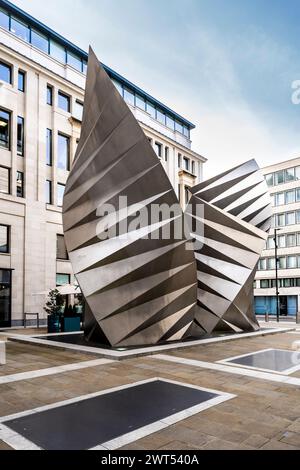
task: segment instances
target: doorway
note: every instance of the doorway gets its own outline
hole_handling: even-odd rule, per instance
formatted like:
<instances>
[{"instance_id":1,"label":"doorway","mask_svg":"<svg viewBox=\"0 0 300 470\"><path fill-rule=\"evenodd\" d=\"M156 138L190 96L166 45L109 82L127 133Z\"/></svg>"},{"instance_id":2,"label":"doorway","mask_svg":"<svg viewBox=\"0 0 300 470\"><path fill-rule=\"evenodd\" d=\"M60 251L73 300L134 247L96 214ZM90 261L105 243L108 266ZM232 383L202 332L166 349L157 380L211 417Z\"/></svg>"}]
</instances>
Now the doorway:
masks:
<instances>
[{"instance_id":1,"label":"doorway","mask_svg":"<svg viewBox=\"0 0 300 470\"><path fill-rule=\"evenodd\" d=\"M11 327L11 270L4 269L0 269L0 327Z\"/></svg>"}]
</instances>

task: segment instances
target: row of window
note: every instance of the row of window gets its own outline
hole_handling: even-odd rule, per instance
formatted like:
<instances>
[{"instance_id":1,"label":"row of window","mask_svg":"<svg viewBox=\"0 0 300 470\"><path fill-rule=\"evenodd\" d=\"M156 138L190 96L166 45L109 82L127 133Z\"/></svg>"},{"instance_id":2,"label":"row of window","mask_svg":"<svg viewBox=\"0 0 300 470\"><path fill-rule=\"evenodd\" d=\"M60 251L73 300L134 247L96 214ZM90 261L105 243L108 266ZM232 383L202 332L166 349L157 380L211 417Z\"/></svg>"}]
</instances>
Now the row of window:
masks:
<instances>
[{"instance_id":1,"label":"row of window","mask_svg":"<svg viewBox=\"0 0 300 470\"><path fill-rule=\"evenodd\" d=\"M1 224L0 227L0 253L10 253L10 226L5 225ZM68 253L66 249L64 237L64 235L57 234L57 243L56 258L60 260L68 260Z\"/></svg>"},{"instance_id":2,"label":"row of window","mask_svg":"<svg viewBox=\"0 0 300 470\"><path fill-rule=\"evenodd\" d=\"M265 175L265 179L269 187L278 185L292 181L299 180L300 178L300 166L295 166L297 167L293 167L286 169L281 170Z\"/></svg>"},{"instance_id":3,"label":"row of window","mask_svg":"<svg viewBox=\"0 0 300 470\"><path fill-rule=\"evenodd\" d=\"M300 287L300 278L281 278L279 279L278 280L278 287L281 288L296 287ZM257 281L255 287L258 288L276 288L276 279L262 279L264 280Z\"/></svg>"},{"instance_id":4,"label":"row of window","mask_svg":"<svg viewBox=\"0 0 300 470\"><path fill-rule=\"evenodd\" d=\"M10 150L11 145L11 114L10 112L0 108L0 147ZM18 115L17 120L17 152L19 156L24 156L24 118Z\"/></svg>"},{"instance_id":5,"label":"row of window","mask_svg":"<svg viewBox=\"0 0 300 470\"><path fill-rule=\"evenodd\" d=\"M10 172L11 172L10 168L0 166L0 194L9 194L11 193L10 182ZM23 172L17 170L16 175L16 193L17 197L25 198L24 191L24 176Z\"/></svg>"},{"instance_id":6,"label":"row of window","mask_svg":"<svg viewBox=\"0 0 300 470\"><path fill-rule=\"evenodd\" d=\"M278 269L287 269L300 268L300 255L289 255L285 256L279 256L278 258L277 265ZM263 270L276 270L275 257L269 257L267 258L260 258L258 266L258 270L262 271Z\"/></svg>"},{"instance_id":7,"label":"row of window","mask_svg":"<svg viewBox=\"0 0 300 470\"><path fill-rule=\"evenodd\" d=\"M12 84L12 66L6 63L1 61L0 64L0 80L10 84ZM18 73L18 90L21 92L25 92L26 80L26 73L23 71L19 70Z\"/></svg>"},{"instance_id":8,"label":"row of window","mask_svg":"<svg viewBox=\"0 0 300 470\"><path fill-rule=\"evenodd\" d=\"M62 63L69 65L78 71L86 74L87 66L86 60L80 57L50 38L19 20L13 17L0 8L0 26L8 30L23 40L30 43L37 48ZM145 99L136 92L125 86L117 80L113 79L114 84L122 96L128 103L141 109L146 112L152 117L174 131L177 131L189 138L190 134L189 128L181 122L176 120L149 101Z\"/></svg>"},{"instance_id":9,"label":"row of window","mask_svg":"<svg viewBox=\"0 0 300 470\"><path fill-rule=\"evenodd\" d=\"M278 206L297 202L300 202L300 190L298 187L297 189L293 189L273 194L273 204L274 206Z\"/></svg>"},{"instance_id":10,"label":"row of window","mask_svg":"<svg viewBox=\"0 0 300 470\"><path fill-rule=\"evenodd\" d=\"M295 232L297 233L291 233L279 235L277 233L277 244L278 248L285 248L289 247L300 246L300 232ZM272 237L268 237L266 244L266 249L275 249L275 245L274 236L270 236Z\"/></svg>"},{"instance_id":11,"label":"row of window","mask_svg":"<svg viewBox=\"0 0 300 470\"><path fill-rule=\"evenodd\" d=\"M295 210L297 211L292 211L284 213L274 214L271 220L271 226L274 227L280 227L292 225L296 224L300 224L300 210Z\"/></svg>"},{"instance_id":12,"label":"row of window","mask_svg":"<svg viewBox=\"0 0 300 470\"><path fill-rule=\"evenodd\" d=\"M178 157L178 168L183 169L193 174L194 175L196 175L196 165L194 160L190 160L188 157L184 156L182 156L179 152Z\"/></svg>"}]
</instances>

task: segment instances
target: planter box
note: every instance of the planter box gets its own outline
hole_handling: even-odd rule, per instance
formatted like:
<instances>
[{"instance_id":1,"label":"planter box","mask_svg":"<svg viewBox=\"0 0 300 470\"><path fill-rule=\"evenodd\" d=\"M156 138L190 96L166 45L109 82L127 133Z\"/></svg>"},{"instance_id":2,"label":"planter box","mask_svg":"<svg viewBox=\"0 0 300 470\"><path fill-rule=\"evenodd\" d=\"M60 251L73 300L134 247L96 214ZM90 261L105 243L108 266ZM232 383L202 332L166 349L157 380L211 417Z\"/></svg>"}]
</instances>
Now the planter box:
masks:
<instances>
[{"instance_id":1,"label":"planter box","mask_svg":"<svg viewBox=\"0 0 300 470\"><path fill-rule=\"evenodd\" d=\"M56 333L60 332L60 320L59 316L49 315L48 314L47 321L48 333Z\"/></svg>"},{"instance_id":2,"label":"planter box","mask_svg":"<svg viewBox=\"0 0 300 470\"><path fill-rule=\"evenodd\" d=\"M75 332L80 331L80 318L79 316L77 317L63 317L61 323L62 328L62 332Z\"/></svg>"}]
</instances>

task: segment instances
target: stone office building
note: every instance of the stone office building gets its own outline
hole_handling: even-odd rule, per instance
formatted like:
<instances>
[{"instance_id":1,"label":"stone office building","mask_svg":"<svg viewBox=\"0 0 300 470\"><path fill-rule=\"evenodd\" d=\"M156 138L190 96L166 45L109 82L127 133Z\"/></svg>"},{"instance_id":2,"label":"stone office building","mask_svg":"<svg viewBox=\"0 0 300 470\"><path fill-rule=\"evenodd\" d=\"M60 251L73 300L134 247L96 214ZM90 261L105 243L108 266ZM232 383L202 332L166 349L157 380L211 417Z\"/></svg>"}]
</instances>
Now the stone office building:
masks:
<instances>
[{"instance_id":1,"label":"stone office building","mask_svg":"<svg viewBox=\"0 0 300 470\"><path fill-rule=\"evenodd\" d=\"M43 316L45 296L40 293L56 286L75 282L65 248L62 227L61 207L65 184L80 135L87 61L87 54L57 33L6 0L0 0L0 327L22 325L25 312L38 312ZM204 158L191 149L190 133L194 125L106 66L108 73L117 88L129 105L155 150L173 185L183 206L188 195L188 187L201 180Z\"/></svg>"}]
</instances>

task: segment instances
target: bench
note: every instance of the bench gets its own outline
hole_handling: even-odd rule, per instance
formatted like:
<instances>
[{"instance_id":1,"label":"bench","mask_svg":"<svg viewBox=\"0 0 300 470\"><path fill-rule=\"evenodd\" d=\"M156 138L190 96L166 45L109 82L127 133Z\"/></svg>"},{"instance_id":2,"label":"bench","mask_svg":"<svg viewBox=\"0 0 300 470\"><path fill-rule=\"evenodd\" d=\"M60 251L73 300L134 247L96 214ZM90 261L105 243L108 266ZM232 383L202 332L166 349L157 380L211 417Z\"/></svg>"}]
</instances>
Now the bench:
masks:
<instances>
[{"instance_id":1,"label":"bench","mask_svg":"<svg viewBox=\"0 0 300 470\"><path fill-rule=\"evenodd\" d=\"M32 313L24 313L24 328L26 328L27 324L27 317L30 316L36 316L37 322L37 328L39 328L39 313L34 313L30 312Z\"/></svg>"},{"instance_id":2,"label":"bench","mask_svg":"<svg viewBox=\"0 0 300 470\"><path fill-rule=\"evenodd\" d=\"M5 365L6 363L6 346L4 341L0 341L0 365Z\"/></svg>"}]
</instances>

